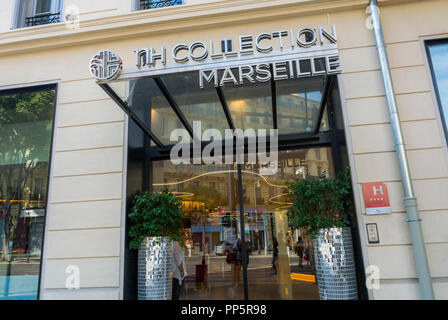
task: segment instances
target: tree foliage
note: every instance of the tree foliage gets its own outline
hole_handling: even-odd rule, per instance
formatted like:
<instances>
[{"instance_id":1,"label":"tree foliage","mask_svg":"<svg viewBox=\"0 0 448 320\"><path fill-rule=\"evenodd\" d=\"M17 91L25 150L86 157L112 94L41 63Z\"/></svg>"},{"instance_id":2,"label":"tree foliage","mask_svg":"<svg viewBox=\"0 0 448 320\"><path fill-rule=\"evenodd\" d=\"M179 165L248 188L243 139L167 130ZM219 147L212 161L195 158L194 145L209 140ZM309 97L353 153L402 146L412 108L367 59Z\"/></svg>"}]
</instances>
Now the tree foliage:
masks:
<instances>
[{"instance_id":1,"label":"tree foliage","mask_svg":"<svg viewBox=\"0 0 448 320\"><path fill-rule=\"evenodd\" d=\"M352 189L350 174L350 169L348 166L334 178L328 178L325 173L318 177L307 176L305 179L292 182L288 184L290 196L293 198L293 204L287 213L290 225L295 229L304 229L308 237L314 238L321 228L341 227L345 227L349 225L349 216L353 210Z\"/></svg>"},{"instance_id":2,"label":"tree foliage","mask_svg":"<svg viewBox=\"0 0 448 320\"><path fill-rule=\"evenodd\" d=\"M54 98L54 90L45 90L47 91L31 92L27 92L0 96L0 124L29 122L52 119L53 112L53 108L49 108L49 104L52 105Z\"/></svg>"},{"instance_id":3,"label":"tree foliage","mask_svg":"<svg viewBox=\"0 0 448 320\"><path fill-rule=\"evenodd\" d=\"M49 155L53 113L54 90L44 90L46 91L20 93L0 96L0 165L13 164L18 164L31 160L48 161Z\"/></svg>"},{"instance_id":4,"label":"tree foliage","mask_svg":"<svg viewBox=\"0 0 448 320\"><path fill-rule=\"evenodd\" d=\"M131 238L130 249L138 249L142 241L147 237L168 237L175 241L183 242L182 227L183 215L181 209L181 201L167 190L157 193L144 192L136 195L129 216L131 223L129 234Z\"/></svg>"}]
</instances>

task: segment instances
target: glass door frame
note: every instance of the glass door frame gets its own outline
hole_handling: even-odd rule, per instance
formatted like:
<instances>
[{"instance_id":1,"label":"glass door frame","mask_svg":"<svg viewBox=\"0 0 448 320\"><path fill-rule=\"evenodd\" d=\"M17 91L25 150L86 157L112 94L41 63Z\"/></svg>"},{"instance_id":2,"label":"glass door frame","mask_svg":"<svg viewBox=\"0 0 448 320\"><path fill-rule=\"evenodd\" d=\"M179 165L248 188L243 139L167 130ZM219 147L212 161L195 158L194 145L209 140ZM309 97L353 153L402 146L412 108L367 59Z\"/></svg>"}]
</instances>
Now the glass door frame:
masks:
<instances>
[{"instance_id":1,"label":"glass door frame","mask_svg":"<svg viewBox=\"0 0 448 320\"><path fill-rule=\"evenodd\" d=\"M328 82L330 82L328 97L325 102L327 115L329 124L329 131L306 134L292 134L279 136L279 151L293 150L326 147L330 147L333 159L333 169L336 173L344 168L341 152L341 147L346 144L345 137L344 128L338 125L338 118L340 110L336 110L334 101L339 95L339 91L335 77ZM150 141L147 141L147 163L145 171L147 177L145 180L149 182L146 186L148 190L152 191L152 179L151 170L153 161L169 160L169 151L161 152L160 148L150 145ZM240 229L242 243L246 243L245 234L245 229L246 225L244 217L243 186L242 165L237 163L237 178L239 205L239 213ZM245 300L249 300L248 278L248 265L246 259L246 246L242 245L242 264L244 291L244 296ZM243 151L247 154L247 142ZM352 225L356 224L356 221L351 221ZM208 143L209 142L203 142L203 147ZM357 220L353 214L352 220ZM363 257L359 253L357 256Z\"/></svg>"}]
</instances>

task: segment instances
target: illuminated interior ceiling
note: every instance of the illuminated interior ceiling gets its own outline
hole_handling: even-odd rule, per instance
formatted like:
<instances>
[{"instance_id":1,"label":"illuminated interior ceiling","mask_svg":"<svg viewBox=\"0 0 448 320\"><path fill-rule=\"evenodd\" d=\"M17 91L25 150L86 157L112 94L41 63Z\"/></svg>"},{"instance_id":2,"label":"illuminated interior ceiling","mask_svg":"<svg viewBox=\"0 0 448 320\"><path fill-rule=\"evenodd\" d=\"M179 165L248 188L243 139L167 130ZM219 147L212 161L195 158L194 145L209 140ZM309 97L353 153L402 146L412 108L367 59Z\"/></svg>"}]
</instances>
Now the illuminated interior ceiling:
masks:
<instances>
[{"instance_id":1,"label":"illuminated interior ceiling","mask_svg":"<svg viewBox=\"0 0 448 320\"><path fill-rule=\"evenodd\" d=\"M237 173L237 170L225 170L221 171L217 171L204 173L181 181L165 183L154 183L153 186L156 187L164 187L177 185L187 183L201 178L205 176L209 176L213 175L222 174ZM274 187L287 189L288 187L285 185L277 185L270 182L268 180L265 176L255 172L245 170L241 170L243 174L249 174L257 176L261 178L268 185ZM293 203L278 201L273 199L277 199L283 196L285 196L289 193L285 193L272 197L267 201L270 203L276 205L280 205L288 207ZM193 197L194 195L193 193L177 192L171 192L176 195L180 198L185 197Z\"/></svg>"},{"instance_id":2,"label":"illuminated interior ceiling","mask_svg":"<svg viewBox=\"0 0 448 320\"><path fill-rule=\"evenodd\" d=\"M287 193L282 193L284 194L277 195L273 197L271 197L268 201L273 204L285 206L285 207L292 206L293 204L292 202L288 202L280 201L277 200L278 198L287 196L289 194Z\"/></svg>"},{"instance_id":3,"label":"illuminated interior ceiling","mask_svg":"<svg viewBox=\"0 0 448 320\"><path fill-rule=\"evenodd\" d=\"M171 192L172 194L181 199L185 199L194 197L195 195L194 193L184 192L173 192L175 191Z\"/></svg>"},{"instance_id":4,"label":"illuminated interior ceiling","mask_svg":"<svg viewBox=\"0 0 448 320\"><path fill-rule=\"evenodd\" d=\"M221 170L223 171L218 171L208 172L201 174L195 176L181 181L162 183L154 183L153 186L156 187L164 187L173 186L190 182L199 179L199 178L212 175L223 174L237 173L237 170ZM250 171L245 170L241 170L243 174L248 174L257 176L261 178L268 185L273 187L282 188L289 188L285 185L277 185L270 182L268 180L266 177L258 173Z\"/></svg>"},{"instance_id":5,"label":"illuminated interior ceiling","mask_svg":"<svg viewBox=\"0 0 448 320\"><path fill-rule=\"evenodd\" d=\"M181 181L170 182L164 183L154 183L153 186L156 187L163 187L174 186L191 182L206 176L216 175L223 174L237 173L237 170L224 170L218 171L208 172L201 174L195 176ZM272 197L267 201L271 204L279 206L277 209L289 208L293 203L284 201L277 200L282 197L286 197L289 193L283 193ZM277 185L272 183L268 181L267 177L255 172L245 170L241 170L243 174L247 174L254 175L259 177L268 185L272 187L287 189L288 187L285 185ZM172 193L181 199L194 197L195 195L194 193L173 191Z\"/></svg>"}]
</instances>

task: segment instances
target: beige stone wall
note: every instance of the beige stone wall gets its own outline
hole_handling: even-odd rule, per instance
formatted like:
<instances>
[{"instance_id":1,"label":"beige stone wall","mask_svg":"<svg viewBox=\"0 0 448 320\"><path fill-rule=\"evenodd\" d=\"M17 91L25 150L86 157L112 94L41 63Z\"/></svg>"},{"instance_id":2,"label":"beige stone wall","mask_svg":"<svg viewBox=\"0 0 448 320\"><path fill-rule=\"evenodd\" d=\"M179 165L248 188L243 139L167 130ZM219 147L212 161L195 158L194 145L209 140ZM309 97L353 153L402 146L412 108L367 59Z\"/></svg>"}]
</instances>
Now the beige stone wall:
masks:
<instances>
[{"instance_id":1,"label":"beige stone wall","mask_svg":"<svg viewBox=\"0 0 448 320\"><path fill-rule=\"evenodd\" d=\"M335 24L338 32L343 72L341 80L350 156L355 176L357 211L361 231L365 231L365 223L378 222L381 245L366 245L364 255L365 263L381 267L381 289L370 292L373 299L392 299L419 298L417 279L402 200L403 195L384 93L372 32L365 27L367 0L340 1L258 0L210 1L177 8L131 13L130 1L65 1L75 3L81 8L83 20L79 30L67 30L63 24L4 32L5 21L0 26L0 89L43 83L58 83L58 97L44 256L41 295L42 299L92 299L97 298L118 299L122 298L123 236L126 154L126 122L124 114L95 83L88 71L88 61L98 49L109 48L115 50L123 59L125 67L134 67L133 48L169 46L179 42L232 38L235 44L239 35L302 27ZM444 0L410 1L384 0L381 6L381 13L407 149L415 187L423 220L422 224L437 298L448 298L448 234L444 228L448 221L448 172L446 147L422 41L426 37L448 37L448 23L444 16L448 9L448 2ZM361 195L361 182L384 181L389 187L393 214L381 216L366 216ZM81 273L81 291L65 290L65 268L70 265L79 265ZM365 233L360 235L365 243Z\"/></svg>"},{"instance_id":2,"label":"beige stone wall","mask_svg":"<svg viewBox=\"0 0 448 320\"><path fill-rule=\"evenodd\" d=\"M64 12L71 7L76 7L80 14L80 21L114 16L131 12L136 4L139 3L139 0L98 0L94 1L90 0L64 0L63 5L62 12ZM0 33L9 31L11 29L15 7L16 0L2 0L0 14ZM201 4L211 2L223 1L221 0L183 0L184 5L195 4ZM62 20L65 19L63 13ZM165 8L161 10L167 10Z\"/></svg>"},{"instance_id":3,"label":"beige stone wall","mask_svg":"<svg viewBox=\"0 0 448 320\"><path fill-rule=\"evenodd\" d=\"M117 299L121 298L120 281L120 256L122 256L122 228L124 188L123 175L125 160L125 125L123 112L107 98L90 77L87 68L82 68L84 64L81 59L76 65L83 75L70 77L66 74L60 76L58 92L58 105L56 114L53 161L51 176L50 202L47 214L47 229L44 252L42 299L64 298L87 299ZM78 266L80 270L81 292L65 290L66 268L71 265ZM70 56L82 54L71 51Z\"/></svg>"},{"instance_id":4,"label":"beige stone wall","mask_svg":"<svg viewBox=\"0 0 448 320\"><path fill-rule=\"evenodd\" d=\"M80 13L80 20L93 19L102 17L113 16L119 14L126 13L130 12L132 8L132 1L113 0L103 1L79 0L65 0L64 3L65 9L71 6L77 7Z\"/></svg>"},{"instance_id":5,"label":"beige stone wall","mask_svg":"<svg viewBox=\"0 0 448 320\"><path fill-rule=\"evenodd\" d=\"M380 266L381 276L381 289L372 291L374 299L419 299L417 278L403 201L403 193L386 102L373 35L364 25L366 16L362 10L348 12L331 14L331 19L338 27L343 72L342 79L345 95L345 107L352 143L352 155L356 172L359 201L362 205L362 217L360 229L365 231L365 223L377 223L381 244L367 246L368 264ZM448 23L442 14L448 10L448 1L425 1L403 5L381 6L381 15L401 120L412 177L422 219L422 225L436 297L440 299L448 299L448 234L444 229L448 222L448 203L445 195L448 188L448 172L446 147L436 101L432 91L431 77L428 71L423 41L427 37L448 37ZM389 215L366 216L362 198L361 182L384 181L389 189L393 213Z\"/></svg>"}]
</instances>

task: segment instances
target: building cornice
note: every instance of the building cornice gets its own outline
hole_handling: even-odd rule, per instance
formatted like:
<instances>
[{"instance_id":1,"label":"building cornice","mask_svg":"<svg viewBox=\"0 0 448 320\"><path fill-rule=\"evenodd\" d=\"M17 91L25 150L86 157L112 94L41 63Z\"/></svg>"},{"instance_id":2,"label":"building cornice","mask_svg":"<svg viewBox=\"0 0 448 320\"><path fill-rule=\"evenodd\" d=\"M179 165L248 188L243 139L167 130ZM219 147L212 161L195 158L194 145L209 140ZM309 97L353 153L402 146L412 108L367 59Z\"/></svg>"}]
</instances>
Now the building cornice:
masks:
<instances>
[{"instance_id":1,"label":"building cornice","mask_svg":"<svg viewBox=\"0 0 448 320\"><path fill-rule=\"evenodd\" d=\"M110 41L125 38L133 37L150 36L156 34L167 34L180 31L178 26L182 26L182 31L224 26L231 24L244 23L312 14L366 7L370 0L223 0L214 2L176 6L142 11L138 11L99 18L82 20L78 29L70 29L63 23L53 24L13 30L0 34L0 56L86 44L94 42ZM379 2L399 2L404 0L383 0Z\"/></svg>"}]
</instances>

